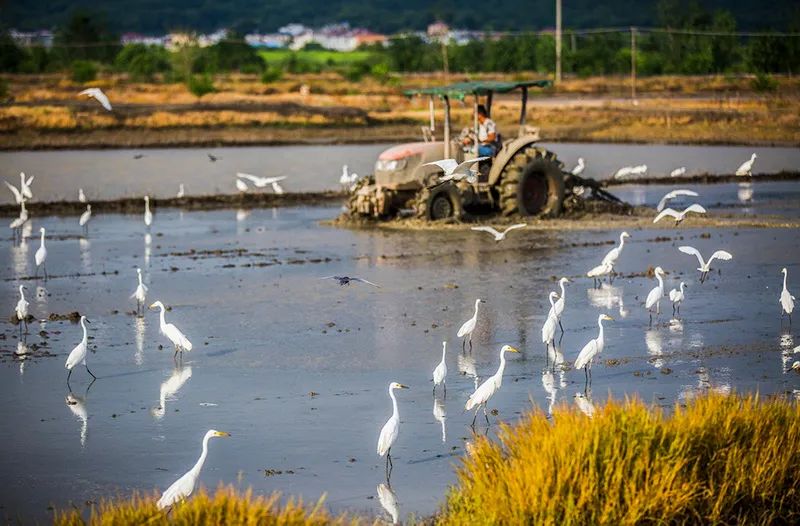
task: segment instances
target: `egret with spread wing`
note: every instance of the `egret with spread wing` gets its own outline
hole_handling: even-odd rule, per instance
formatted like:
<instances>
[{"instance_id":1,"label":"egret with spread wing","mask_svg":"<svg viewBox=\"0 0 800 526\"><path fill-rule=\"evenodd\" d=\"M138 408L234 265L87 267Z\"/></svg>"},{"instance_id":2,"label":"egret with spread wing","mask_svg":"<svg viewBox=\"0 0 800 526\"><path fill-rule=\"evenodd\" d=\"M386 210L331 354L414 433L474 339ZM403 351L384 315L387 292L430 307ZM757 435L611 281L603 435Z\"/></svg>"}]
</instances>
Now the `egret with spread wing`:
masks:
<instances>
[{"instance_id":1,"label":"egret with spread wing","mask_svg":"<svg viewBox=\"0 0 800 526\"><path fill-rule=\"evenodd\" d=\"M255 187L259 188L263 188L274 183L284 180L288 177L286 176L264 177L260 177L245 173L237 172L237 177L241 179L246 179L252 182Z\"/></svg>"},{"instance_id":2,"label":"egret with spread wing","mask_svg":"<svg viewBox=\"0 0 800 526\"><path fill-rule=\"evenodd\" d=\"M679 196L689 196L696 197L700 194L691 190L685 189L677 189L668 193L662 197L657 206L657 211L662 211L668 201L675 198Z\"/></svg>"},{"instance_id":3,"label":"egret with spread wing","mask_svg":"<svg viewBox=\"0 0 800 526\"><path fill-rule=\"evenodd\" d=\"M722 250L718 250L712 254L708 261L705 261L700 253L696 248L689 246L681 246L677 249L683 253L696 256L700 266L697 270L700 271L701 275L700 282L704 282L710 270L711 262L715 259L726 261L731 260L733 256L729 252Z\"/></svg>"},{"instance_id":4,"label":"egret with spread wing","mask_svg":"<svg viewBox=\"0 0 800 526\"><path fill-rule=\"evenodd\" d=\"M99 88L89 88L80 92L79 95L85 95L91 98L93 98L98 102L108 111L112 111L112 107L110 102L108 98L104 92Z\"/></svg>"},{"instance_id":5,"label":"egret with spread wing","mask_svg":"<svg viewBox=\"0 0 800 526\"><path fill-rule=\"evenodd\" d=\"M479 157L458 163L455 159L446 159L430 162L422 166L438 166L443 172L443 176L439 177L439 182L444 182L453 179L458 181L466 177L472 176L475 172L472 168L474 164L484 160L489 159L489 157Z\"/></svg>"},{"instance_id":6,"label":"egret with spread wing","mask_svg":"<svg viewBox=\"0 0 800 526\"><path fill-rule=\"evenodd\" d=\"M494 241L499 242L505 239L508 232L517 229L523 228L528 225L524 223L514 224L515 225L510 226L501 232L497 230L490 226L485 226L471 227L471 230L475 231L479 231L486 232L494 236Z\"/></svg>"},{"instance_id":7,"label":"egret with spread wing","mask_svg":"<svg viewBox=\"0 0 800 526\"><path fill-rule=\"evenodd\" d=\"M340 286L350 285L351 282L356 282L363 283L379 288L381 287L375 283L359 277L339 276L327 276L318 279L332 279L337 281Z\"/></svg>"},{"instance_id":8,"label":"egret with spread wing","mask_svg":"<svg viewBox=\"0 0 800 526\"><path fill-rule=\"evenodd\" d=\"M668 216L675 219L675 227L684 220L686 215L691 212L701 214L707 213L706 211L700 204L693 204L680 212L676 211L670 208L666 208L659 213L653 221L655 223Z\"/></svg>"}]
</instances>

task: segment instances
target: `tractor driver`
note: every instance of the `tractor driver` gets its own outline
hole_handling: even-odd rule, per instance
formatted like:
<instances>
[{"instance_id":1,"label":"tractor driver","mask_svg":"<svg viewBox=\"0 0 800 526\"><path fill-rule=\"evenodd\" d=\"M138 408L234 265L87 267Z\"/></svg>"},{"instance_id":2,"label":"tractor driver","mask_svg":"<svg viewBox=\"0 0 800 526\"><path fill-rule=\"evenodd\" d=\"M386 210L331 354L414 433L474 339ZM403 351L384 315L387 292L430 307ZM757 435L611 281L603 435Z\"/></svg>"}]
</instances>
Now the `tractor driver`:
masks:
<instances>
[{"instance_id":1,"label":"tractor driver","mask_svg":"<svg viewBox=\"0 0 800 526\"><path fill-rule=\"evenodd\" d=\"M495 122L489 118L485 106L481 104L477 109L479 125L478 138L478 155L493 157L497 150L497 131ZM474 137L467 137L463 140L463 144L468 145L473 143Z\"/></svg>"}]
</instances>

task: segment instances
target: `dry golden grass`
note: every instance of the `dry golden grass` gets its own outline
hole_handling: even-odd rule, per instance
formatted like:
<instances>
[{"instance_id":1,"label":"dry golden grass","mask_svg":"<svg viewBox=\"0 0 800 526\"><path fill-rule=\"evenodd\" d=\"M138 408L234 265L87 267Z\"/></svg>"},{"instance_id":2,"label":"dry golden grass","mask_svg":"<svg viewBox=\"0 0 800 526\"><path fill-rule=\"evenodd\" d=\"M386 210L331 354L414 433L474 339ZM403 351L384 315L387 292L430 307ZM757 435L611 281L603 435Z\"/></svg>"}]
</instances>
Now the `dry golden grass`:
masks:
<instances>
[{"instance_id":1,"label":"dry golden grass","mask_svg":"<svg viewBox=\"0 0 800 526\"><path fill-rule=\"evenodd\" d=\"M526 416L518 425L503 427L498 443L478 438L458 471L458 485L452 489L437 522L443 526L467 524L618 525L657 524L798 524L800 517L800 413L797 406L784 400L759 401L754 397L712 395L695 400L669 417L653 411L640 402L609 403L589 419L575 410L559 409L551 422L538 410Z\"/></svg>"}]
</instances>

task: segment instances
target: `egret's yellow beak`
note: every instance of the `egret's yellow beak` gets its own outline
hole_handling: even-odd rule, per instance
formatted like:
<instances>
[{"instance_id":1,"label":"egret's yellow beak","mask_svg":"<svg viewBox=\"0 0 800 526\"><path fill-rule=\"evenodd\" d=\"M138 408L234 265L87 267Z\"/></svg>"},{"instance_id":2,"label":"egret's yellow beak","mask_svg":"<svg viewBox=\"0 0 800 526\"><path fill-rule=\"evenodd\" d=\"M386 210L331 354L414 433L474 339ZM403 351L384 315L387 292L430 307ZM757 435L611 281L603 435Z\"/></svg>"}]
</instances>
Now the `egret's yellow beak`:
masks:
<instances>
[{"instance_id":1,"label":"egret's yellow beak","mask_svg":"<svg viewBox=\"0 0 800 526\"><path fill-rule=\"evenodd\" d=\"M215 433L215 436L222 437L230 437L231 435L230 433L222 431L219 431Z\"/></svg>"},{"instance_id":2,"label":"egret's yellow beak","mask_svg":"<svg viewBox=\"0 0 800 526\"><path fill-rule=\"evenodd\" d=\"M507 351L510 352L516 353L520 353L520 351L514 347L508 346L508 347Z\"/></svg>"},{"instance_id":3,"label":"egret's yellow beak","mask_svg":"<svg viewBox=\"0 0 800 526\"><path fill-rule=\"evenodd\" d=\"M402 384L398 384L399 388L404 389L410 389L409 386L404 385Z\"/></svg>"},{"instance_id":4,"label":"egret's yellow beak","mask_svg":"<svg viewBox=\"0 0 800 526\"><path fill-rule=\"evenodd\" d=\"M606 315L604 315L604 319L610 321L614 321L614 318L610 316Z\"/></svg>"},{"instance_id":5,"label":"egret's yellow beak","mask_svg":"<svg viewBox=\"0 0 800 526\"><path fill-rule=\"evenodd\" d=\"M149 309L153 309L157 307L156 303L152 303L154 304L149 305Z\"/></svg>"}]
</instances>

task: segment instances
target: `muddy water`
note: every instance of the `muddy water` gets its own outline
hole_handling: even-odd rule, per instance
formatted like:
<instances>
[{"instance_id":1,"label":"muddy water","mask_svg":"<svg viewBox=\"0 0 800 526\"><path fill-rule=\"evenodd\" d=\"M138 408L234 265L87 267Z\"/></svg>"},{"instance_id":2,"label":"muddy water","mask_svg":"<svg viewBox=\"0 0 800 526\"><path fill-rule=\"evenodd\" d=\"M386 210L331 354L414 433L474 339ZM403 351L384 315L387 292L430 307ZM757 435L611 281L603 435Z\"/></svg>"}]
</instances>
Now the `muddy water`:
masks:
<instances>
[{"instance_id":1,"label":"muddy water","mask_svg":"<svg viewBox=\"0 0 800 526\"><path fill-rule=\"evenodd\" d=\"M361 174L371 173L378 154L390 145L371 144L367 145L299 146L162 149L0 152L0 178L18 185L20 170L35 176L34 193L38 201L76 200L78 188L83 188L90 200L111 199L146 194L161 198L174 196L180 183L184 183L187 195L234 193L235 173L240 171L261 176L286 175L288 179L281 184L290 192L318 191L337 188L342 165L347 163L351 171ZM568 168L573 167L579 157L584 157L587 164L585 176L601 179L607 178L623 165L648 164L650 176L665 175L677 167L686 166L689 174L703 173L730 174L753 152L759 153L755 173L770 173L797 170L800 165L800 148L762 147L543 143L556 152ZM12 194L4 189L0 194L0 203L11 202ZM210 162L207 153L215 155L219 160Z\"/></svg>"},{"instance_id":2,"label":"muddy water","mask_svg":"<svg viewBox=\"0 0 800 526\"><path fill-rule=\"evenodd\" d=\"M471 416L462 409L478 375L482 379L496 370L500 345L510 343L524 352L509 359L502 389L489 406L499 412L490 429L479 419L478 431L494 434L496 418L511 422L533 402L546 410L554 404L576 404L576 396L585 391L583 371L549 371L539 335L556 276L569 276L563 325L566 331L559 348L569 363L595 333L598 313L608 313L617 320L606 324L605 362L595 366L589 400L577 398L586 411L608 398L634 394L665 408L709 390L790 393L800 388L800 376L788 371L800 334L779 324L780 267L787 266L792 290L800 290L800 253L796 229L634 231L617 267L625 275L638 275L654 264L667 270L666 290L684 280L689 286L681 316L673 319L667 299L652 327L641 304L655 280L628 276L596 290L582 274L607 252L619 231L557 232L518 231L499 245L483 234L469 231L392 232L334 229L318 223L339 213L336 207L182 213L159 209L148 243L139 217L101 214L92 220L89 239L81 242L75 219L37 218L34 225L48 228L48 283L30 281L36 236L17 248L6 238L0 251L0 298L10 314L19 282L27 284L32 313L39 319L77 310L91 319L89 365L99 378L90 388L86 370L76 369L67 388L64 360L81 336L80 326L67 321L33 322L26 342L40 346L35 357L22 362L9 356L17 347L16 326L2 322L0 393L4 426L0 427L0 505L7 516L46 520L49 504L85 506L85 502L138 490L163 489L195 463L204 431L211 427L231 432L232 438L213 440L201 480L208 487L223 482L262 493L280 491L314 500L326 492L328 507L386 516L375 489L384 479L383 461L374 454L377 435L392 409L385 389L392 380L412 386L398 394L401 425L391 481L401 517L434 513L454 478L453 468L471 434ZM132 314L137 265L143 268L151 302L159 298L173 309L166 316L189 336L195 347L177 368L160 335L155 311L138 320ZM706 253L724 247L735 255L700 286L694 259L676 251L685 242ZM488 300L479 317L472 353L463 353L454 333L470 315L476 297ZM447 398L432 398L430 373L441 357L441 340L449 341ZM356 284L346 287L318 278L334 274L358 275L381 284L380 289ZM728 184L703 204L735 203L737 186ZM773 191L772 208L783 194L796 201L797 183L789 191Z\"/></svg>"}]
</instances>

